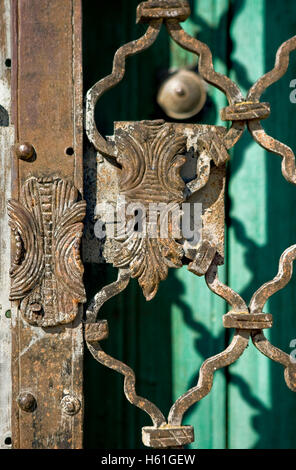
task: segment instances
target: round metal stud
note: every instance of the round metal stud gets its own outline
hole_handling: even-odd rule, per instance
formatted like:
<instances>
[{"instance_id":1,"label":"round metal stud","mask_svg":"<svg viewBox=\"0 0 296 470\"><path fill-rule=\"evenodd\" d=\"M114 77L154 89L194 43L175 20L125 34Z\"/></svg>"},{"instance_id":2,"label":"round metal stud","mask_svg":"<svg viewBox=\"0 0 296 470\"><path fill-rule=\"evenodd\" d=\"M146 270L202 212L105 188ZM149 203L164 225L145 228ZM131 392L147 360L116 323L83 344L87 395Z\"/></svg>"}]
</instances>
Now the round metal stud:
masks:
<instances>
[{"instance_id":1,"label":"round metal stud","mask_svg":"<svg viewBox=\"0 0 296 470\"><path fill-rule=\"evenodd\" d=\"M36 409L37 405L37 402L34 396L29 392L21 392L18 397L17 400L18 405L22 411L28 412L32 412Z\"/></svg>"},{"instance_id":2,"label":"round metal stud","mask_svg":"<svg viewBox=\"0 0 296 470\"><path fill-rule=\"evenodd\" d=\"M206 101L206 96L207 96L205 83L197 73L186 69L180 69L164 81L159 90L157 97L157 102L163 110L168 116L178 120L187 119L197 114L203 107Z\"/></svg>"},{"instance_id":3,"label":"round metal stud","mask_svg":"<svg viewBox=\"0 0 296 470\"><path fill-rule=\"evenodd\" d=\"M31 159L33 156L35 152L34 148L31 144L27 142L22 142L24 143L19 143L15 145L15 154L19 159L26 160L26 161Z\"/></svg>"},{"instance_id":4,"label":"round metal stud","mask_svg":"<svg viewBox=\"0 0 296 470\"><path fill-rule=\"evenodd\" d=\"M63 397L61 401L61 405L63 412L67 414L72 416L78 413L81 407L81 402L76 396L68 394Z\"/></svg>"}]
</instances>

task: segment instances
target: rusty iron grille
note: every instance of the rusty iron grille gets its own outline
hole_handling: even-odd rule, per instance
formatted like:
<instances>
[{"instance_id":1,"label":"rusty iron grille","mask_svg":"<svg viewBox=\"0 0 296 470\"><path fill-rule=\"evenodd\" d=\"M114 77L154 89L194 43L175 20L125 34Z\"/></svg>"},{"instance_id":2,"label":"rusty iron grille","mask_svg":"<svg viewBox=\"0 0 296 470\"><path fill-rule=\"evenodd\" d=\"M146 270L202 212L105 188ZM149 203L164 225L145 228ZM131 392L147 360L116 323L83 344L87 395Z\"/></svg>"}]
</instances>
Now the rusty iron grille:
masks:
<instances>
[{"instance_id":1,"label":"rusty iron grille","mask_svg":"<svg viewBox=\"0 0 296 470\"><path fill-rule=\"evenodd\" d=\"M211 391L215 371L234 363L243 353L251 339L255 347L263 354L272 360L283 365L286 384L292 391L296 391L296 366L289 355L270 343L264 334L264 329L272 328L272 315L264 312L265 303L274 294L286 286L291 279L293 263L296 257L296 244L287 248L281 256L277 276L263 285L254 293L248 306L240 295L218 279L218 265L223 263L223 249L224 234L221 228L221 218L224 225L224 211L219 204L212 219L205 217L203 221L203 231L211 221L213 227L197 248L189 251L181 242L168 235L166 239L157 238L153 243L144 238L138 244L129 237L119 237L111 243L106 259L119 269L117 280L101 289L95 296L88 307L85 334L86 343L93 357L102 364L124 375L124 391L128 400L150 416L153 425L142 429L142 437L145 445L157 448L179 447L194 441L193 427L181 425L184 413ZM119 48L114 57L112 73L98 82L88 91L86 99L86 131L89 139L98 151L101 164L113 169L110 174L116 180L117 192L126 196L129 201L140 200L144 205L152 201L163 201L176 205L202 191L210 193L211 178L221 183L218 200L224 202L225 167L229 157L228 151L240 140L246 126L256 142L265 149L280 156L282 160L282 174L288 182L296 184L295 157L291 149L265 132L260 121L270 116L270 105L259 101L263 92L284 75L288 67L290 54L296 47L296 36L283 43L277 52L274 68L256 81L244 98L239 88L230 78L215 71L210 50L207 45L187 34L179 24L190 16L190 9L186 0L150 0L140 3L137 9L137 22L147 23L148 27L143 36ZM223 327L236 329L234 336L228 347L222 352L206 360L201 366L198 383L176 400L166 418L158 408L148 400L137 395L134 371L124 363L106 354L101 347L101 341L108 337L108 320L97 318L104 303L126 288L131 277L137 278L148 301L156 294L159 282L166 278L169 267L179 267L186 263L189 270L200 276L204 274L208 288L227 302L232 308L223 318ZM228 106L221 110L221 119L232 124L228 129L214 126L168 123L161 121L148 121L115 123L114 136L104 138L97 129L94 118L94 110L97 102L105 92L119 83L124 78L126 58L143 51L154 43L160 31L163 23L170 37L183 48L199 56L199 73L204 80L224 93L228 101ZM190 146L198 155L195 180L187 185L181 183L180 173ZM157 177L148 168L156 168Z\"/></svg>"}]
</instances>

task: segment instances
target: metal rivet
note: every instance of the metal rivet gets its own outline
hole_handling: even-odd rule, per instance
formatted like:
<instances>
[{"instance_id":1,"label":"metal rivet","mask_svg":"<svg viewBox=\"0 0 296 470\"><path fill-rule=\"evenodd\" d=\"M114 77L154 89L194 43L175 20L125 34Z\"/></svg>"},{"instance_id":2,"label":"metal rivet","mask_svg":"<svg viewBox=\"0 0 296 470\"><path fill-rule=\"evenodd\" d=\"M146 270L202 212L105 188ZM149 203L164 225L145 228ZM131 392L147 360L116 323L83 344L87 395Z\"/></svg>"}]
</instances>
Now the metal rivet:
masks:
<instances>
[{"instance_id":1,"label":"metal rivet","mask_svg":"<svg viewBox=\"0 0 296 470\"><path fill-rule=\"evenodd\" d=\"M63 411L64 412L69 415L74 415L78 413L81 407L81 403L79 399L75 396L74 395L66 394L61 401L61 407Z\"/></svg>"},{"instance_id":2,"label":"metal rivet","mask_svg":"<svg viewBox=\"0 0 296 470\"><path fill-rule=\"evenodd\" d=\"M187 119L197 114L203 107L206 101L206 90L205 83L198 74L190 70L182 69L172 75L163 82L159 90L157 97L157 102L166 114L170 117L177 119Z\"/></svg>"},{"instance_id":3,"label":"metal rivet","mask_svg":"<svg viewBox=\"0 0 296 470\"><path fill-rule=\"evenodd\" d=\"M34 396L29 392L23 392L21 393L20 393L17 399L18 407L19 405L20 409L26 412L32 412L36 409L37 405L37 402Z\"/></svg>"},{"instance_id":4,"label":"metal rivet","mask_svg":"<svg viewBox=\"0 0 296 470\"><path fill-rule=\"evenodd\" d=\"M34 148L30 143L26 142L22 143L19 143L15 145L15 154L17 157L18 158L24 160L30 160L33 156L35 152Z\"/></svg>"}]
</instances>

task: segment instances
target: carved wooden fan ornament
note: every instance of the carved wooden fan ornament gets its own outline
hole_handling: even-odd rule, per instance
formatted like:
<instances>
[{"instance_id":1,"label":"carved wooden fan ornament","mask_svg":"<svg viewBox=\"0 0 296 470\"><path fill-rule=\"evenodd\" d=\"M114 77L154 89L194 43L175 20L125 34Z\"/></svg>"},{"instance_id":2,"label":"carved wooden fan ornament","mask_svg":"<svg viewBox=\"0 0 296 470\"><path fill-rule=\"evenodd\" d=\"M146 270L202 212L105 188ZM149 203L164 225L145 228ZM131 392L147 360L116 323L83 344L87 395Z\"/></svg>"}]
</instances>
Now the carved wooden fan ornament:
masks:
<instances>
[{"instance_id":1,"label":"carved wooden fan ornament","mask_svg":"<svg viewBox=\"0 0 296 470\"><path fill-rule=\"evenodd\" d=\"M80 241L83 229L82 221L85 215L85 201L77 202L78 192L73 184L61 179L32 177L27 179L22 190L21 203L15 200L10 200L8 204L8 211L10 218L10 225L15 237L16 255L11 268L11 287L10 300L20 300L20 311L29 324L45 327L68 323L74 320L78 311L78 304L86 301L84 287L82 279L83 267L80 258Z\"/></svg>"},{"instance_id":2,"label":"carved wooden fan ornament","mask_svg":"<svg viewBox=\"0 0 296 470\"><path fill-rule=\"evenodd\" d=\"M264 337L263 329L272 327L272 315L263 312L267 299L287 284L292 276L292 265L296 255L296 244L287 249L280 259L278 275L255 292L248 307L240 295L220 281L217 274L218 266L224 262L224 202L225 168L229 156L228 151L241 137L246 125L254 139L264 148L282 157L282 171L285 178L292 183L296 183L295 158L291 149L266 134L261 125L261 121L270 115L269 103L259 103L262 92L285 73L288 66L290 52L296 48L296 35L282 45L278 51L274 69L259 79L251 88L245 98L236 84L228 77L214 71L211 52L207 45L187 34L180 25L191 13L186 0L149 0L139 4L137 11L137 22L148 23L147 31L142 37L121 47L115 54L112 73L95 84L89 91L86 98L86 133L98 152L98 203L103 202L110 181L103 176L108 172L113 183L108 194L114 203L119 195L128 203L141 203L144 208L153 203L166 203L168 208L179 207L186 201L202 203L202 218L201 237L194 246L190 246L184 238L174 236L169 227L166 237L135 236L132 232L117 235L111 240L107 237L106 244L112 247L104 253L105 259L119 269L117 281L104 287L96 295L87 310L87 322L85 332L88 348L96 360L124 375L124 391L128 400L151 416L153 426L143 428L143 443L152 447L173 447L186 445L194 440L193 427L182 425L182 418L187 409L210 392L215 371L236 361L246 348L251 337L256 348L268 357L284 365L285 379L290 389L296 392L296 366L288 355L274 346ZM107 355L100 346L100 341L108 337L108 325L106 320L96 320L100 309L105 302L125 289L131 277L137 279L148 301L156 295L159 283L167 277L169 267L177 268L187 263L189 270L200 276L204 275L209 288L231 305L231 311L222 317L224 328L235 328L235 334L229 346L219 354L206 360L201 367L198 383L174 403L167 419L153 403L137 395L135 387L135 374L127 365ZM115 122L113 137L104 138L97 129L94 118L95 105L102 95L121 81L124 76L126 58L150 47L157 37L163 23L171 38L183 48L199 56L198 71L204 80L220 90L226 95L229 105L221 111L222 120L231 121L230 129L198 124L167 123L163 121ZM192 157L194 162L194 168L188 163ZM190 166L191 178L186 177Z\"/></svg>"}]
</instances>

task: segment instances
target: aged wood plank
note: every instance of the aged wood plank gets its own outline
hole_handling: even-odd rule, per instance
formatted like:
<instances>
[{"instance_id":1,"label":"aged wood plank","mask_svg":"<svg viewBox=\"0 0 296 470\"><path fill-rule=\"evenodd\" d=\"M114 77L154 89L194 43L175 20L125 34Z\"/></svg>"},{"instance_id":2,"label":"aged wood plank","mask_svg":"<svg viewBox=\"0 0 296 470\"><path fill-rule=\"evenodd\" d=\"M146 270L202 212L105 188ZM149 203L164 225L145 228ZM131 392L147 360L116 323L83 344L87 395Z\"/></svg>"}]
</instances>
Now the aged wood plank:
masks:
<instances>
[{"instance_id":1,"label":"aged wood plank","mask_svg":"<svg viewBox=\"0 0 296 470\"><path fill-rule=\"evenodd\" d=\"M295 243L296 237L296 221L295 216L296 194L296 186L289 184L282 176L280 168L282 162L268 153L266 164L267 180L266 188L268 224L267 228L269 261L266 266L266 270L270 278L276 274L278 269L278 259L285 248ZM295 449L296 445L295 427L296 421L296 395L288 389L284 380L281 368L276 364L270 363L271 417L267 411L267 418L276 428L276 432L272 432L271 425L267 445L272 448ZM295 125L296 107L289 99L291 90L290 85L291 80L295 79L295 51L291 55L289 68L287 74L275 85L271 87L265 96L271 104L272 113L264 126L270 134L274 136L291 147L295 153L296 147ZM273 67L275 51L281 43L295 35L295 23L296 7L295 2L289 0L283 5L281 1L276 0L271 9L265 2L264 19L265 23L264 34L265 56L264 68L268 70ZM274 315L274 326L270 331L270 341L290 354L290 341L296 337L296 318L295 314L296 296L295 274L289 285L278 295L271 299L266 310Z\"/></svg>"},{"instance_id":2,"label":"aged wood plank","mask_svg":"<svg viewBox=\"0 0 296 470\"><path fill-rule=\"evenodd\" d=\"M41 6L38 0L15 1L13 7L15 31L14 38L14 115L17 128L16 142L30 142L34 147L37 157L28 162L14 158L14 174L17 184L13 184L13 198L23 201L22 190L28 177L44 178L39 184L39 194L44 194L44 198L50 202L52 197L50 193L51 178L64 178L82 192L82 122L81 39L81 9L80 0L53 1L45 0ZM76 319L69 324L43 328L29 324L19 310L13 317L13 399L12 408L13 448L82 448L83 398L82 383L83 373L83 343L81 319L82 311L80 307ZM44 249L47 256L50 252L50 221L48 226L43 222ZM29 393L35 398L34 411L26 411L27 401L23 400L20 407L19 397ZM65 189L55 201L57 209L62 211L62 206L58 207L58 200L67 205L69 189ZM44 284L45 300L51 306L51 284ZM62 293L53 299L53 305L61 300ZM45 273L49 272L50 266L45 261ZM43 221L47 220L48 215L43 215ZM74 398L69 404L69 395ZM34 192L32 201L38 196Z\"/></svg>"},{"instance_id":3,"label":"aged wood plank","mask_svg":"<svg viewBox=\"0 0 296 470\"><path fill-rule=\"evenodd\" d=\"M229 238L229 285L247 299L251 296L254 287L258 287L264 280L266 258L262 256L260 248L267 244L267 238L266 227L267 223L266 204L266 171L265 152L254 143L249 135L245 135L234 149L230 166L229 192L231 203ZM256 412L252 405L252 400L259 408L259 412L270 407L270 367L266 358L259 355L255 349L251 345L237 363L230 367L228 407L228 447L233 448L247 448L255 446L259 434L252 424L253 417ZM240 5L235 3L231 28L231 38L233 42L233 48L231 58L233 62L232 76L241 86L245 93L251 84L264 73L264 43L262 34L264 26L264 0L260 1L251 0ZM261 429L266 426L263 422L259 425Z\"/></svg>"},{"instance_id":4,"label":"aged wood plank","mask_svg":"<svg viewBox=\"0 0 296 470\"><path fill-rule=\"evenodd\" d=\"M11 308L9 300L9 288L10 284L8 268L10 261L10 233L6 208L7 200L10 196L11 192L11 147L14 141L14 128L11 123L11 73L10 62L11 58L10 31L11 24L10 19L10 0L5 0L0 3L0 22L1 26L0 35L0 161L0 185L1 189L0 218L0 283L1 287L0 292L0 448L11 448L11 442L11 331Z\"/></svg>"}]
</instances>

